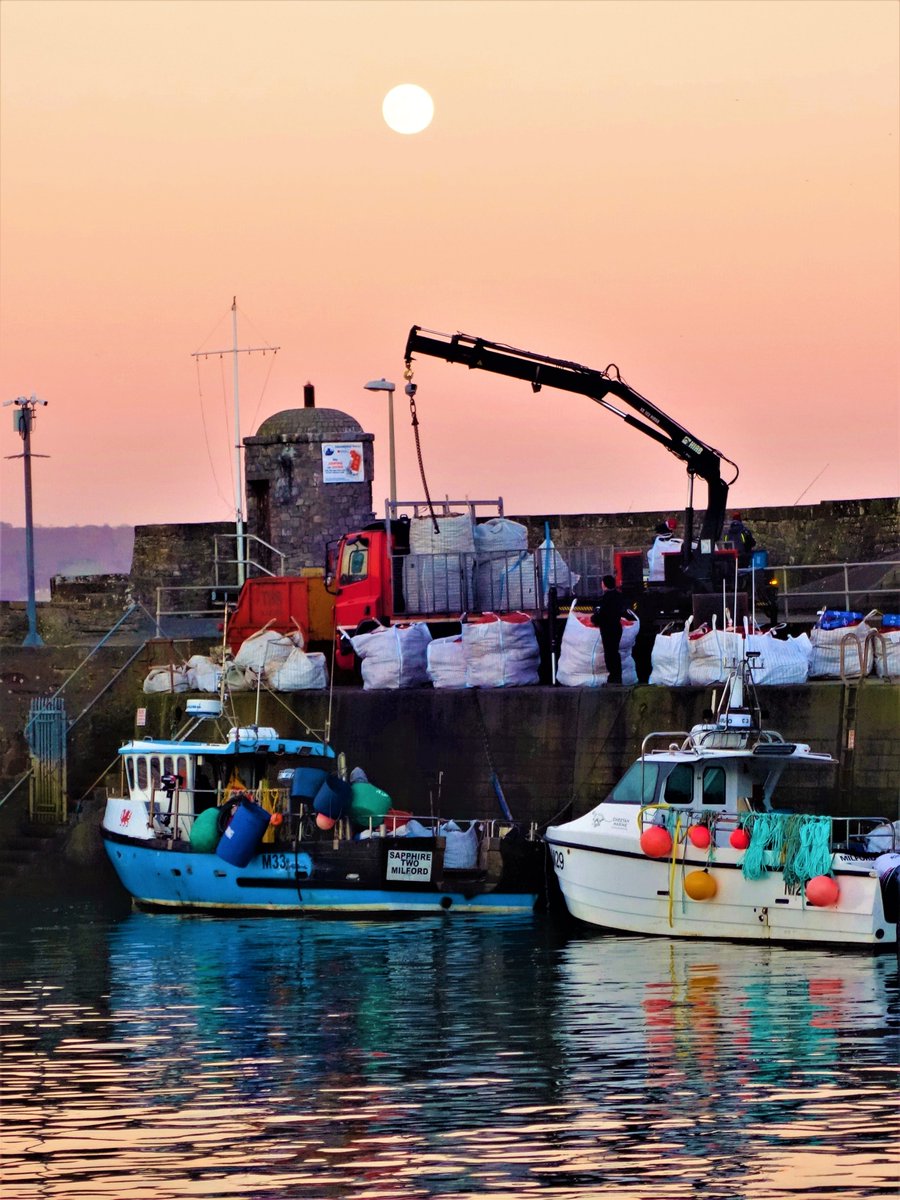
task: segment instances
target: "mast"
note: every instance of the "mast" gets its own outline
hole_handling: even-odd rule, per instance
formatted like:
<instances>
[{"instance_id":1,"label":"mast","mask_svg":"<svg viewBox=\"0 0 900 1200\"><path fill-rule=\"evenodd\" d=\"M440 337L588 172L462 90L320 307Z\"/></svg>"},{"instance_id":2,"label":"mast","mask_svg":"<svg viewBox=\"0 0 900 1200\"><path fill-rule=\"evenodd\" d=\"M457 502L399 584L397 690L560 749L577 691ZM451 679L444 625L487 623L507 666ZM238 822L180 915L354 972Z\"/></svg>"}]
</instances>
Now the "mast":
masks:
<instances>
[{"instance_id":1,"label":"mast","mask_svg":"<svg viewBox=\"0 0 900 1200\"><path fill-rule=\"evenodd\" d=\"M232 320L232 348L193 352L191 356L196 359L207 358L211 355L223 356L230 353L233 357L233 384L234 490L237 584L242 587L246 577L247 557L245 553L245 535L243 505L243 476L241 454L242 445L240 425L239 378L238 355L242 353L252 353L256 351L277 353L280 347L276 346L239 347L237 331L237 308L235 295L231 308Z\"/></svg>"},{"instance_id":2,"label":"mast","mask_svg":"<svg viewBox=\"0 0 900 1200\"><path fill-rule=\"evenodd\" d=\"M234 450L234 482L236 534L236 550L238 585L242 586L245 580L245 556L243 506L243 476L240 450L241 445L239 394L239 384L236 295L232 303L233 363Z\"/></svg>"}]
</instances>

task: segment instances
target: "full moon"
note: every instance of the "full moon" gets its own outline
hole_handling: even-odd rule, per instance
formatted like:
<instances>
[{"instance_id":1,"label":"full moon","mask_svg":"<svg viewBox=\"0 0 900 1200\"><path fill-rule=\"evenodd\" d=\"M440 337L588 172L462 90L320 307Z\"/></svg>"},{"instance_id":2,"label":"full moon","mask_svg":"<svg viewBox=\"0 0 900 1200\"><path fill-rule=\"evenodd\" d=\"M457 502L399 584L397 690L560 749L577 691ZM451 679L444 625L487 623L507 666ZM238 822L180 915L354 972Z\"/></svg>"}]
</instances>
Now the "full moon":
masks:
<instances>
[{"instance_id":1,"label":"full moon","mask_svg":"<svg viewBox=\"0 0 900 1200\"><path fill-rule=\"evenodd\" d=\"M396 132L404 134L413 134L421 132L430 124L434 113L434 105L431 97L426 90L416 84L401 84L391 89L384 98L382 109L384 118L388 126Z\"/></svg>"}]
</instances>

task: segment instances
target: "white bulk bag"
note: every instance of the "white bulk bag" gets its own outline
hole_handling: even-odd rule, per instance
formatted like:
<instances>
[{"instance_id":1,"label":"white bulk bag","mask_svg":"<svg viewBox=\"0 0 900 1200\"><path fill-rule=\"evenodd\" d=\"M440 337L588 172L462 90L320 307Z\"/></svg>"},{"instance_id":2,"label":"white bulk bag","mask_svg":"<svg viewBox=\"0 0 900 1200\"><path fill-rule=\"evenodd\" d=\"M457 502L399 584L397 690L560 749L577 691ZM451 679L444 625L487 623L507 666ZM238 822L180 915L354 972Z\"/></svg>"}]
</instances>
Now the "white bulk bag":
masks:
<instances>
[{"instance_id":1,"label":"white bulk bag","mask_svg":"<svg viewBox=\"0 0 900 1200\"><path fill-rule=\"evenodd\" d=\"M733 630L718 630L716 623L716 615L712 614L712 629L703 628L688 635L689 664L688 669L688 683L694 686L704 686L725 682L730 672L743 656L743 635Z\"/></svg>"},{"instance_id":2,"label":"white bulk bag","mask_svg":"<svg viewBox=\"0 0 900 1200\"><path fill-rule=\"evenodd\" d=\"M900 629L888 629L883 627L881 631L873 631L870 644L874 661L875 672L881 678L890 677L895 678L900 676Z\"/></svg>"},{"instance_id":3,"label":"white bulk bag","mask_svg":"<svg viewBox=\"0 0 900 1200\"><path fill-rule=\"evenodd\" d=\"M159 693L175 693L186 692L189 688L187 674L184 668L171 665L163 665L151 668L143 683L143 692L148 694Z\"/></svg>"},{"instance_id":4,"label":"white bulk bag","mask_svg":"<svg viewBox=\"0 0 900 1200\"><path fill-rule=\"evenodd\" d=\"M258 673L263 672L267 666L286 661L293 649L303 646L302 634L298 633L281 634L273 630L259 630L244 641L235 655L234 660L235 665L243 669L251 669Z\"/></svg>"},{"instance_id":5,"label":"white bulk bag","mask_svg":"<svg viewBox=\"0 0 900 1200\"><path fill-rule=\"evenodd\" d=\"M221 667L208 656L194 655L188 660L186 673L189 690L216 693L220 690Z\"/></svg>"},{"instance_id":6,"label":"white bulk bag","mask_svg":"<svg viewBox=\"0 0 900 1200\"><path fill-rule=\"evenodd\" d=\"M811 648L809 678L841 678L842 653L845 678L857 678L869 672L871 663L867 656L866 642L871 629L868 620L877 616L874 612L854 624L828 629L815 626L810 634Z\"/></svg>"},{"instance_id":7,"label":"white bulk bag","mask_svg":"<svg viewBox=\"0 0 900 1200\"><path fill-rule=\"evenodd\" d=\"M415 687L428 683L427 664L427 647L431 640L431 635L426 624L413 622L384 627L350 638L353 648L360 659L364 689L369 690Z\"/></svg>"},{"instance_id":8,"label":"white bulk bag","mask_svg":"<svg viewBox=\"0 0 900 1200\"><path fill-rule=\"evenodd\" d=\"M688 618L681 630L656 635L651 653L651 671L649 683L655 686L686 686L689 682L689 655L688 638L692 618Z\"/></svg>"},{"instance_id":9,"label":"white bulk bag","mask_svg":"<svg viewBox=\"0 0 900 1200\"><path fill-rule=\"evenodd\" d=\"M478 832L476 823L472 822L465 832L452 820L442 824L438 833L446 839L444 852L443 865L445 869L473 869L477 866L478 848Z\"/></svg>"},{"instance_id":10,"label":"white bulk bag","mask_svg":"<svg viewBox=\"0 0 900 1200\"><path fill-rule=\"evenodd\" d=\"M526 613L518 612L500 616L490 613L469 620L462 625L462 637L465 659L465 681L467 687L494 687L519 686L538 683L539 677L540 652L533 623Z\"/></svg>"},{"instance_id":11,"label":"white bulk bag","mask_svg":"<svg viewBox=\"0 0 900 1200\"><path fill-rule=\"evenodd\" d=\"M266 667L265 676L268 684L275 692L283 692L304 690L325 689L328 684L325 654L316 652L308 652L296 647L285 660Z\"/></svg>"},{"instance_id":12,"label":"white bulk bag","mask_svg":"<svg viewBox=\"0 0 900 1200\"><path fill-rule=\"evenodd\" d=\"M465 658L462 637L457 635L432 640L428 645L426 655L428 676L435 688L465 688Z\"/></svg>"},{"instance_id":13,"label":"white bulk bag","mask_svg":"<svg viewBox=\"0 0 900 1200\"><path fill-rule=\"evenodd\" d=\"M805 683L808 677L811 646L809 637L806 633L784 640L778 639L771 632L764 634L750 634L746 640L746 651L759 653L759 657L753 660L752 678L755 684L765 686L784 685Z\"/></svg>"},{"instance_id":14,"label":"white bulk bag","mask_svg":"<svg viewBox=\"0 0 900 1200\"><path fill-rule=\"evenodd\" d=\"M578 614L571 607L564 628L556 676L559 683L564 686L581 687L599 687L607 683L609 674L603 650L600 629L593 625L589 614ZM624 686L631 686L637 683L637 675L632 652L640 626L638 619L630 620L622 618L622 636L619 648L622 671L622 682Z\"/></svg>"}]
</instances>

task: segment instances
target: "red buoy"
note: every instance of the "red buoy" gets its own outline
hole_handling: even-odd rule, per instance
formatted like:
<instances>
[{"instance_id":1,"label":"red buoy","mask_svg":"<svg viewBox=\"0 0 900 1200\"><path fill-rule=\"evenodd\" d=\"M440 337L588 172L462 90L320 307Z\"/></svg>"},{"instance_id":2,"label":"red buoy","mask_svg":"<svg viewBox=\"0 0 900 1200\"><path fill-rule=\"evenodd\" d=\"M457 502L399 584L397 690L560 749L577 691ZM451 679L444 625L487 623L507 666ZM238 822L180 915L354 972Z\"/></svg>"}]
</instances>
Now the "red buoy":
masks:
<instances>
[{"instance_id":1,"label":"red buoy","mask_svg":"<svg viewBox=\"0 0 900 1200\"><path fill-rule=\"evenodd\" d=\"M745 829L741 828L737 828L731 834L729 840L732 847L738 850L744 850L748 848L751 840L749 835Z\"/></svg>"},{"instance_id":2,"label":"red buoy","mask_svg":"<svg viewBox=\"0 0 900 1200\"><path fill-rule=\"evenodd\" d=\"M840 891L838 883L833 877L826 875L819 875L809 880L805 886L805 891L807 902L815 907L828 907L834 905L838 900Z\"/></svg>"},{"instance_id":3,"label":"red buoy","mask_svg":"<svg viewBox=\"0 0 900 1200\"><path fill-rule=\"evenodd\" d=\"M705 849L710 846L711 836L709 828L704 825L691 825L687 831L687 836L693 846L700 849Z\"/></svg>"},{"instance_id":4,"label":"red buoy","mask_svg":"<svg viewBox=\"0 0 900 1200\"><path fill-rule=\"evenodd\" d=\"M322 813L316 813L316 823L318 828L326 831L332 829L336 823L334 819Z\"/></svg>"},{"instance_id":5,"label":"red buoy","mask_svg":"<svg viewBox=\"0 0 900 1200\"><path fill-rule=\"evenodd\" d=\"M667 829L661 826L652 825L645 829L641 835L640 840L641 849L648 857L655 858L664 857L670 853L673 845L673 840Z\"/></svg>"}]
</instances>

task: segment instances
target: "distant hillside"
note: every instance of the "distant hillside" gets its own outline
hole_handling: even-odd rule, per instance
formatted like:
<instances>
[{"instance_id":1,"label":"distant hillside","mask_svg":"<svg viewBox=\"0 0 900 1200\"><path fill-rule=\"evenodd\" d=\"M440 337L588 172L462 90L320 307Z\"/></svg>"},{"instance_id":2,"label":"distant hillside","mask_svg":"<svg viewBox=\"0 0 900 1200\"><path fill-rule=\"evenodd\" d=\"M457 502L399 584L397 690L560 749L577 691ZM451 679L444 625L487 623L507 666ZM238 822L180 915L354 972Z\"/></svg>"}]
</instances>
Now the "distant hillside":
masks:
<instances>
[{"instance_id":1,"label":"distant hillside","mask_svg":"<svg viewBox=\"0 0 900 1200\"><path fill-rule=\"evenodd\" d=\"M39 527L34 528L35 588L38 599L49 599L50 578L55 575L76 575L126 573L130 572L134 539L134 528L130 526L87 525L62 527ZM25 529L0 522L0 600L25 600L27 593L27 583L25 549Z\"/></svg>"}]
</instances>

